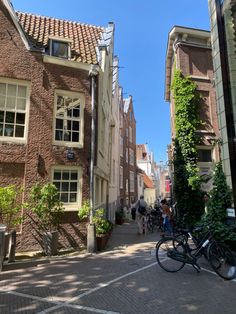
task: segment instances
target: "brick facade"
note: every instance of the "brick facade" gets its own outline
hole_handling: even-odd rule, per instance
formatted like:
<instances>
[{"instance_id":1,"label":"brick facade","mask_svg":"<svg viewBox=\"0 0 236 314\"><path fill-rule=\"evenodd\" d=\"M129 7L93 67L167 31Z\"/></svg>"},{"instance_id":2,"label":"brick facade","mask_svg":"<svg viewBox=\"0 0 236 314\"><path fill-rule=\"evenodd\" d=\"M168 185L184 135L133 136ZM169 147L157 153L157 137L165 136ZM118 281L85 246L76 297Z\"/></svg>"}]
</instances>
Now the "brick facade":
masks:
<instances>
[{"instance_id":1,"label":"brick facade","mask_svg":"<svg viewBox=\"0 0 236 314\"><path fill-rule=\"evenodd\" d=\"M88 71L77 68L72 68L43 62L43 54L38 51L27 50L17 29L9 13L0 1L0 30L1 43L0 66L0 78L9 82L27 83L29 92L29 109L27 115L27 140L21 143L14 141L0 141L0 177L1 185L15 184L24 188L23 201L27 201L27 195L33 185L37 182L45 183L52 180L52 166L61 166L82 167L82 200L89 199L89 175L91 132L91 87ZM55 90L72 91L84 95L84 139L82 148L73 147L74 160L67 160L67 153L68 147L53 144L54 135L53 130ZM66 211L60 229L60 247L77 247L86 245L86 227L85 222L79 223L76 211ZM20 251L40 249L40 234L35 221L28 208L23 214L25 218L19 230L17 237L17 249Z\"/></svg>"}]
</instances>

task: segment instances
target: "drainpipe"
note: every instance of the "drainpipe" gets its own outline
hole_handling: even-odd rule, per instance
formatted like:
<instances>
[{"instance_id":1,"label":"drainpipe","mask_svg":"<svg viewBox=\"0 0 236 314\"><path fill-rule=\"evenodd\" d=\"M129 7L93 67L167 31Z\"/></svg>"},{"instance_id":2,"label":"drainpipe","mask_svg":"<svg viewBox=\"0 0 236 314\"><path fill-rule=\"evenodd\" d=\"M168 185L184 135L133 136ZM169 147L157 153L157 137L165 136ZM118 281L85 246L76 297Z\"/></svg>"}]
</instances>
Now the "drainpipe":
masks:
<instances>
[{"instance_id":1,"label":"drainpipe","mask_svg":"<svg viewBox=\"0 0 236 314\"><path fill-rule=\"evenodd\" d=\"M90 207L89 224L87 230L87 252L90 253L95 253L96 251L96 233L95 226L93 222L94 204L94 171L95 149L95 121L96 115L95 110L95 79L98 74L98 70L96 66L92 65L90 71L89 70L89 75L91 78L91 110L92 114L91 123L91 148L90 169Z\"/></svg>"}]
</instances>

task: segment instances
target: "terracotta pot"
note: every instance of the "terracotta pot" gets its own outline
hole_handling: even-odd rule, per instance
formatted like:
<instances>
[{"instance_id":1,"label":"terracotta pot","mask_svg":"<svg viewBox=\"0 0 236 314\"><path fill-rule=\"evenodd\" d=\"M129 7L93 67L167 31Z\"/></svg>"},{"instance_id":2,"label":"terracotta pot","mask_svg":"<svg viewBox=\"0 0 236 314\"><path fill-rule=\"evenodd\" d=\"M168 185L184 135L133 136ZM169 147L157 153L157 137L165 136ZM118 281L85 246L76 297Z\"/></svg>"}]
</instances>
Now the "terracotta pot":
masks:
<instances>
[{"instance_id":1,"label":"terracotta pot","mask_svg":"<svg viewBox=\"0 0 236 314\"><path fill-rule=\"evenodd\" d=\"M107 244L108 240L110 236L110 234L105 234L97 236L96 235L97 249L99 251L100 251L104 250Z\"/></svg>"}]
</instances>

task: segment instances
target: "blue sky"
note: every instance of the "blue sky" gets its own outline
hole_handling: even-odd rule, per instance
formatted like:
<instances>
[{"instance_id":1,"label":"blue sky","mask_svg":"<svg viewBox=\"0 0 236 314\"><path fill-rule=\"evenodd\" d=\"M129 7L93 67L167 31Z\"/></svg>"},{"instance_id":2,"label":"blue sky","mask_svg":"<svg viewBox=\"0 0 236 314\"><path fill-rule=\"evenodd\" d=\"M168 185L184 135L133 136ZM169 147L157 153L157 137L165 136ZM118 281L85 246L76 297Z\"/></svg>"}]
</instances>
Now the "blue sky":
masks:
<instances>
[{"instance_id":1,"label":"blue sky","mask_svg":"<svg viewBox=\"0 0 236 314\"><path fill-rule=\"evenodd\" d=\"M166 151L167 146L170 142L170 129L169 104L165 102L164 97L165 67L165 61L168 33L174 25L205 29L209 31L209 18L207 0L95 0L59 0L55 1L37 0L12 0L13 5L16 10L91 24L102 26L106 26L110 21L115 23L115 54L119 57L120 65L120 70L119 83L123 88L125 97L133 96L135 114L137 125L137 144L148 143L149 149L154 152L155 161L159 163L160 160L166 161L167 157Z\"/></svg>"}]
</instances>

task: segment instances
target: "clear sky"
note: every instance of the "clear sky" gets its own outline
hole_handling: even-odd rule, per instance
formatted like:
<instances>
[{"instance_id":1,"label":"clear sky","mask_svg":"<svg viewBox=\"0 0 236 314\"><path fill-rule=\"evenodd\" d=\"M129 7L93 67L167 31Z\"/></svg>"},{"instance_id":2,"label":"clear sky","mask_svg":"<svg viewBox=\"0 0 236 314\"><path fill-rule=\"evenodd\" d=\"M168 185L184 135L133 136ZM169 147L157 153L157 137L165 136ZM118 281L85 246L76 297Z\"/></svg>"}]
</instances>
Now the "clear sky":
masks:
<instances>
[{"instance_id":1,"label":"clear sky","mask_svg":"<svg viewBox=\"0 0 236 314\"><path fill-rule=\"evenodd\" d=\"M174 25L205 29L209 30L208 0L115 0L37 0L12 0L14 8L19 11L54 17L90 24L101 26L107 26L110 21L115 23L115 53L119 58L120 65L119 84L123 87L124 97L133 96L134 109L137 125L137 144L148 143L149 149L154 152L154 157L156 162L167 160L166 148L170 141L170 129L169 104L165 102L164 97L165 69L165 61L168 33Z\"/></svg>"}]
</instances>

